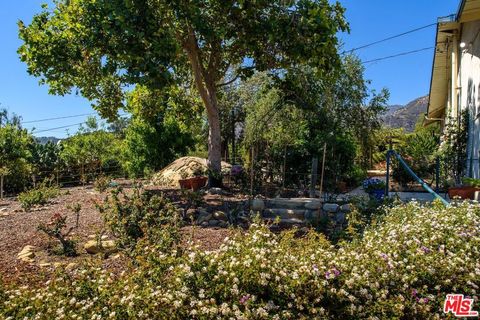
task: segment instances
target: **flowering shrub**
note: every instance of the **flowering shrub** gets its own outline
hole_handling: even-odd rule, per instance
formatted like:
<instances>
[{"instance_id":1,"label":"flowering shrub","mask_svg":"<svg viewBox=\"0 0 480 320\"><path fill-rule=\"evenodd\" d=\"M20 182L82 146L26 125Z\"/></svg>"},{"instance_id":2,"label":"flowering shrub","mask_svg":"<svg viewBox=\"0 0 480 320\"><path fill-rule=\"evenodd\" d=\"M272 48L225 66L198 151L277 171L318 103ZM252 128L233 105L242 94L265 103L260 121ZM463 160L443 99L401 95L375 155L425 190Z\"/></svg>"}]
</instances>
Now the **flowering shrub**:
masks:
<instances>
[{"instance_id":1,"label":"flowering shrub","mask_svg":"<svg viewBox=\"0 0 480 320\"><path fill-rule=\"evenodd\" d=\"M90 267L71 275L60 275L43 288L35 289L25 287L0 291L6 299L0 302L0 315L7 319L124 319L128 318L145 319L211 319L215 318L254 319L443 319L442 305L447 293L461 293L472 297L477 301L480 282L480 205L465 204L455 208L425 207L415 204L393 207L378 225L367 228L362 238L334 247L320 235L312 231L302 238L294 238L294 231L278 234L271 233L266 226L256 223L245 235L240 232L225 241L219 250L212 252L202 251L195 247L172 247L164 251L146 245L136 267L117 277L97 267Z\"/></svg>"},{"instance_id":2,"label":"flowering shrub","mask_svg":"<svg viewBox=\"0 0 480 320\"><path fill-rule=\"evenodd\" d=\"M386 185L385 182L379 179L375 178L370 178L365 180L364 180L362 184L364 190L368 193L372 192L375 190L384 190Z\"/></svg>"}]
</instances>

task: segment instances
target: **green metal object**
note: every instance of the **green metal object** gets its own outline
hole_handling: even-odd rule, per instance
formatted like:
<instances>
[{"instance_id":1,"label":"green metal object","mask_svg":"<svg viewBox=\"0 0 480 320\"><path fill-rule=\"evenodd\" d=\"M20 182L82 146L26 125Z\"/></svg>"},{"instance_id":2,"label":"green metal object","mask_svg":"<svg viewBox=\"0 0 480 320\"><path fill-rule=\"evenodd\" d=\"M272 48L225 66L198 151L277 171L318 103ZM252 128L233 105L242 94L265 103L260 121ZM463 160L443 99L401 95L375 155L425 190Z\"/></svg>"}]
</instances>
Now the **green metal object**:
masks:
<instances>
[{"instance_id":1,"label":"green metal object","mask_svg":"<svg viewBox=\"0 0 480 320\"><path fill-rule=\"evenodd\" d=\"M387 154L387 162L389 160L391 155L393 155L407 172L410 175L428 192L434 196L434 198L439 200L446 206L450 206L450 203L443 198L432 189L431 190L430 186L426 183L414 173L412 169L408 166L404 160L398 153L393 150L389 150ZM388 171L387 178L387 182L389 178L389 176L388 178L389 172Z\"/></svg>"}]
</instances>

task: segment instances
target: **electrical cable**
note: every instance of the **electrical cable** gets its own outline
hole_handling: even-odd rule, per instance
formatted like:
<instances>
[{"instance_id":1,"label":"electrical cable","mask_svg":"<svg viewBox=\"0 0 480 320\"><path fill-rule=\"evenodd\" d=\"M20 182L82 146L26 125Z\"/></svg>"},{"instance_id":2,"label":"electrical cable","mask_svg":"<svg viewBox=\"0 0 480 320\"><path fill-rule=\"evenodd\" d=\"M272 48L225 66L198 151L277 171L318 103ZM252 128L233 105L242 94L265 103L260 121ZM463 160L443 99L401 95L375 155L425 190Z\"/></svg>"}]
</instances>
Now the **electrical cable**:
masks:
<instances>
[{"instance_id":1,"label":"electrical cable","mask_svg":"<svg viewBox=\"0 0 480 320\"><path fill-rule=\"evenodd\" d=\"M432 26L437 25L437 22L430 24L417 28L408 31L395 35L370 43L361 46L348 50L343 51L341 54L349 53L362 49L387 41L406 35L415 32L425 29Z\"/></svg>"},{"instance_id":2,"label":"electrical cable","mask_svg":"<svg viewBox=\"0 0 480 320\"><path fill-rule=\"evenodd\" d=\"M393 58L397 57L411 54L415 53L432 49L436 48L434 47L425 47L427 48L423 48L415 50L403 52L396 54L388 56L378 58L365 61L362 62L362 64L365 64L379 61Z\"/></svg>"}]
</instances>

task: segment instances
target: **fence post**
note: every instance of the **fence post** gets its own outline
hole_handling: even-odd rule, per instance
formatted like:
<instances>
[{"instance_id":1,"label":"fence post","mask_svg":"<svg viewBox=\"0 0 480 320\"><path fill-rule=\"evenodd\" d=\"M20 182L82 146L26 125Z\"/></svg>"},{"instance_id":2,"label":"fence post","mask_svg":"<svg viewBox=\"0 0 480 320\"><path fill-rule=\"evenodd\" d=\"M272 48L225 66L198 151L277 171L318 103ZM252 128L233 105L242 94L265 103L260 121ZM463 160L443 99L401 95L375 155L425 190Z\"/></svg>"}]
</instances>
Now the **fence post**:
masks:
<instances>
[{"instance_id":1,"label":"fence post","mask_svg":"<svg viewBox=\"0 0 480 320\"><path fill-rule=\"evenodd\" d=\"M4 175L2 175L4 174L0 175L0 199L4 200L3 199L3 196L4 192L3 188L4 184Z\"/></svg>"},{"instance_id":2,"label":"fence post","mask_svg":"<svg viewBox=\"0 0 480 320\"><path fill-rule=\"evenodd\" d=\"M320 183L319 198L321 199L323 191L324 172L325 167L326 151L327 144L325 141L323 148L323 153L322 166L321 179Z\"/></svg>"},{"instance_id":3,"label":"fence post","mask_svg":"<svg viewBox=\"0 0 480 320\"><path fill-rule=\"evenodd\" d=\"M317 180L318 170L318 158L317 156L313 156L312 158L311 169L310 188L310 197L313 198L315 197L315 192Z\"/></svg>"},{"instance_id":4,"label":"fence post","mask_svg":"<svg viewBox=\"0 0 480 320\"><path fill-rule=\"evenodd\" d=\"M251 149L251 159L250 182L250 196L253 197L253 186L254 168L254 146L252 146Z\"/></svg>"},{"instance_id":5,"label":"fence post","mask_svg":"<svg viewBox=\"0 0 480 320\"><path fill-rule=\"evenodd\" d=\"M386 169L386 180L385 193L385 197L388 197L389 195L389 185L390 169L390 165L391 149L387 151L386 164L387 168Z\"/></svg>"},{"instance_id":6,"label":"fence post","mask_svg":"<svg viewBox=\"0 0 480 320\"><path fill-rule=\"evenodd\" d=\"M435 181L435 190L438 194L439 190L439 186L440 172L440 158L438 157L436 157L436 164Z\"/></svg>"}]
</instances>

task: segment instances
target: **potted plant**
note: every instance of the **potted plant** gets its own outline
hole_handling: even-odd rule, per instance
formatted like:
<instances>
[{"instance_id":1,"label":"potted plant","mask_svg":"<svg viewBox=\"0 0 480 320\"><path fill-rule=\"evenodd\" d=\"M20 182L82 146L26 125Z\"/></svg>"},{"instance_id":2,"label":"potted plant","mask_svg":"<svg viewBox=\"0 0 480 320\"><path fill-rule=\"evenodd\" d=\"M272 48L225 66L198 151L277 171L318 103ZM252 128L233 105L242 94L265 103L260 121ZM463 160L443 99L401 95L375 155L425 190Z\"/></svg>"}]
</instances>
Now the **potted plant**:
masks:
<instances>
[{"instance_id":1,"label":"potted plant","mask_svg":"<svg viewBox=\"0 0 480 320\"><path fill-rule=\"evenodd\" d=\"M181 172L180 175L181 179L179 179L180 188L183 189L191 189L191 180L186 178L188 177L188 176L186 172Z\"/></svg>"},{"instance_id":2,"label":"potted plant","mask_svg":"<svg viewBox=\"0 0 480 320\"><path fill-rule=\"evenodd\" d=\"M463 184L462 178L465 174L466 169L465 165L467 161L467 137L469 117L468 111L464 110L461 114L461 119L458 121L450 117L446 123L444 131L444 137L440 145L438 155L441 161L445 184L448 188L448 194L451 199L458 197L464 199L473 199L475 189L471 186Z\"/></svg>"},{"instance_id":3,"label":"potted plant","mask_svg":"<svg viewBox=\"0 0 480 320\"><path fill-rule=\"evenodd\" d=\"M196 191L205 186L206 183L208 179L203 174L204 172L200 167L193 172L193 176L188 178L188 174L186 172L182 172L181 175L181 179L179 179L179 182L181 189L190 189L194 191Z\"/></svg>"},{"instance_id":4,"label":"potted plant","mask_svg":"<svg viewBox=\"0 0 480 320\"><path fill-rule=\"evenodd\" d=\"M194 177L190 178L191 182L191 189L194 191L196 191L205 186L207 182L208 178L205 176L204 175L204 170L200 169L202 168L197 168L193 173Z\"/></svg>"},{"instance_id":5,"label":"potted plant","mask_svg":"<svg viewBox=\"0 0 480 320\"><path fill-rule=\"evenodd\" d=\"M385 189L386 185L384 181L376 178L370 178L365 180L364 180L362 184L363 188L370 196L378 201L380 201L384 198L385 194Z\"/></svg>"},{"instance_id":6,"label":"potted plant","mask_svg":"<svg viewBox=\"0 0 480 320\"><path fill-rule=\"evenodd\" d=\"M471 178L467 177L463 177L465 178L462 178L462 185L454 187L450 187L448 190L448 194L450 198L451 199L458 198L465 199L469 199L473 200L475 197L475 193L476 191L480 191L480 179Z\"/></svg>"}]
</instances>

